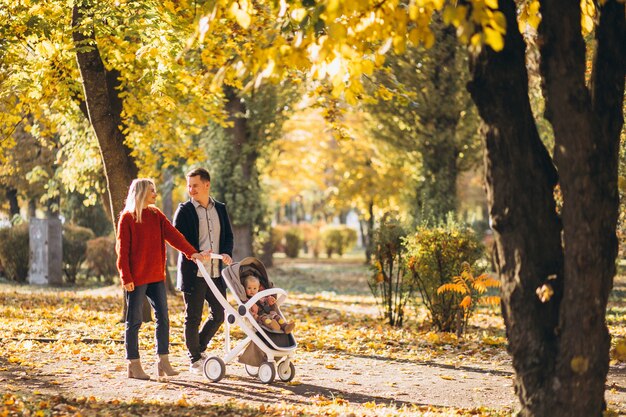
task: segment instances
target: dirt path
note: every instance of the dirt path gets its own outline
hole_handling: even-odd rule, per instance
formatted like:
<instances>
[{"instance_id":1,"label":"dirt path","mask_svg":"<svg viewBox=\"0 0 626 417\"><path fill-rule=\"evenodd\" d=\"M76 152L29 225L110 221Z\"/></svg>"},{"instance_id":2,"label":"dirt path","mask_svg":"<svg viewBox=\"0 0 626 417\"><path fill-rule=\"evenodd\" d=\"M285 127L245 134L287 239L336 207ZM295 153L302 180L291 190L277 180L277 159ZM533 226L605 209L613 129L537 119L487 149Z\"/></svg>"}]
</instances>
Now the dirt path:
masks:
<instances>
[{"instance_id":1,"label":"dirt path","mask_svg":"<svg viewBox=\"0 0 626 417\"><path fill-rule=\"evenodd\" d=\"M182 373L178 376L159 381L128 380L125 376L125 362L120 355L86 357L80 354L69 360L62 354L46 354L35 350L28 357L36 366L33 370L9 363L5 358L0 358L0 386L3 391L24 390L46 394L60 394L72 397L95 397L102 400L178 402L183 401L193 404L207 404L233 400L253 404L269 404L282 401L293 404L310 405L340 398L357 406L369 403L396 405L410 404L455 407L467 409L482 407L501 410L506 413L516 408L516 400L512 386L512 370L508 367L456 366L433 362L420 363L361 356L299 352L296 358L296 377L292 383L276 382L268 386L247 375L240 363L227 364L226 378L217 383L211 383L203 376L190 374L186 369L186 359L181 349L177 348L171 360ZM612 368L607 393L610 408L626 416L626 368ZM153 363L152 358L145 358L145 368L149 369Z\"/></svg>"}]
</instances>

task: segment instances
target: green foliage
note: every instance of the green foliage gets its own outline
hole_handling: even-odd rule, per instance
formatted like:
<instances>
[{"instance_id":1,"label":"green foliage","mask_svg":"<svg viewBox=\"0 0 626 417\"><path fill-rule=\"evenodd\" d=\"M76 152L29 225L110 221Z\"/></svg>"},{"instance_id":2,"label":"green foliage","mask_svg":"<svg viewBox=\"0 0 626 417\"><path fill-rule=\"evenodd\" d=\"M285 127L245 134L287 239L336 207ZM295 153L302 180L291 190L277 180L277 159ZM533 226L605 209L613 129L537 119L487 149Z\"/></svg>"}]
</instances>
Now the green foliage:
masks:
<instances>
[{"instance_id":1,"label":"green foliage","mask_svg":"<svg viewBox=\"0 0 626 417\"><path fill-rule=\"evenodd\" d=\"M366 110L372 115L373 121L369 129L372 135L397 147L405 152L409 158L419 161L415 166L417 173L409 184L411 192L412 215L419 222L426 218L444 219L447 213L455 211L457 204L456 185L458 174L479 164L482 153L482 144L478 134L479 118L466 87L469 77L467 57L452 28L444 26L439 19L434 19L431 28L438 41L430 48L409 46L403 54L389 54L384 67L375 72L365 85L370 93L379 99L375 102L364 104Z\"/></svg>"},{"instance_id":2,"label":"green foliage","mask_svg":"<svg viewBox=\"0 0 626 417\"><path fill-rule=\"evenodd\" d=\"M453 278L463 271L463 264L467 263L472 270L477 270L476 263L481 257L483 253L483 246L471 229L456 222L450 216L447 221L435 227L424 225L419 226L414 234L408 237L405 242L407 267L411 272L416 285L429 312L433 323L441 331L462 333L465 325L463 309L460 305L463 297L459 293L445 292L438 294L437 290L442 286L453 282Z\"/></svg>"},{"instance_id":3,"label":"green foliage","mask_svg":"<svg viewBox=\"0 0 626 417\"><path fill-rule=\"evenodd\" d=\"M118 272L116 265L117 254L115 248L115 239L111 236L103 236L88 240L86 244L86 263L89 273L103 280L102 282L113 283Z\"/></svg>"},{"instance_id":4,"label":"green foliage","mask_svg":"<svg viewBox=\"0 0 626 417\"><path fill-rule=\"evenodd\" d=\"M297 226L293 226L286 231L285 238L285 253L288 257L292 258L296 258L298 255L303 243L303 234L301 230Z\"/></svg>"},{"instance_id":5,"label":"green foliage","mask_svg":"<svg viewBox=\"0 0 626 417\"><path fill-rule=\"evenodd\" d=\"M67 221L73 224L91 229L96 236L104 236L109 234L113 230L111 221L104 209L102 205L99 201L94 204L90 204L85 201L85 196L77 193L70 193L66 198L62 200L62 211Z\"/></svg>"},{"instance_id":6,"label":"green foliage","mask_svg":"<svg viewBox=\"0 0 626 417\"><path fill-rule=\"evenodd\" d=\"M355 230L349 227L342 225L338 226L327 226L323 228L321 233L323 245L325 249L326 253L329 258L335 253L341 256L352 249L356 243L357 239L357 234Z\"/></svg>"},{"instance_id":7,"label":"green foliage","mask_svg":"<svg viewBox=\"0 0 626 417\"><path fill-rule=\"evenodd\" d=\"M0 265L6 277L10 280L18 282L24 282L27 280L29 267L29 226L26 222L12 227L0 229Z\"/></svg>"},{"instance_id":8,"label":"green foliage","mask_svg":"<svg viewBox=\"0 0 626 417\"><path fill-rule=\"evenodd\" d=\"M63 227L63 271L66 277L68 283L74 284L81 266L86 257L87 241L94 238L94 234L92 230L87 228L71 224L64 224Z\"/></svg>"},{"instance_id":9,"label":"green foliage","mask_svg":"<svg viewBox=\"0 0 626 417\"><path fill-rule=\"evenodd\" d=\"M403 245L403 240L406 236L406 231L399 221L385 217L381 223L380 227L373 232L373 273L369 280L368 284L381 310L381 315L386 318L390 325L402 326L405 315L405 308L414 291L414 284L403 260L405 249Z\"/></svg>"}]
</instances>

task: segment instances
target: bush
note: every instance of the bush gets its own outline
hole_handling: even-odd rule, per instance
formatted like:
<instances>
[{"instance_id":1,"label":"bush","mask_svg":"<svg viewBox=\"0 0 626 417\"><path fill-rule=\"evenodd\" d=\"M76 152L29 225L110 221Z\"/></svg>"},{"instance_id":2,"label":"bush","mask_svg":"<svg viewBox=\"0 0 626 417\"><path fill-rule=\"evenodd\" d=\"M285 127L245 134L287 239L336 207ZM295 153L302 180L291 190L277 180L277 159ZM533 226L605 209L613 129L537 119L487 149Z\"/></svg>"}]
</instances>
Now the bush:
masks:
<instances>
[{"instance_id":1,"label":"bush","mask_svg":"<svg viewBox=\"0 0 626 417\"><path fill-rule=\"evenodd\" d=\"M67 282L72 284L76 282L76 278L79 270L86 257L87 241L94 238L94 233L91 229L66 223L63 227L63 269Z\"/></svg>"},{"instance_id":2,"label":"bush","mask_svg":"<svg viewBox=\"0 0 626 417\"><path fill-rule=\"evenodd\" d=\"M314 258L318 258L321 251L320 228L319 224L314 224L303 222L298 225L298 226L302 232L303 240L303 250L305 254L311 252Z\"/></svg>"},{"instance_id":3,"label":"bush","mask_svg":"<svg viewBox=\"0 0 626 417\"><path fill-rule=\"evenodd\" d=\"M302 248L303 236L302 231L296 226L295 226L288 229L285 234L285 253L288 257L292 258L296 258L298 256L301 246Z\"/></svg>"},{"instance_id":4,"label":"bush","mask_svg":"<svg viewBox=\"0 0 626 417\"><path fill-rule=\"evenodd\" d=\"M404 228L397 220L383 218L380 227L373 232L373 274L368 281L369 286L381 311L381 315L386 318L389 324L395 326L402 326L404 317L405 306L414 292L414 283L402 260L404 249L402 242L406 235Z\"/></svg>"},{"instance_id":5,"label":"bush","mask_svg":"<svg viewBox=\"0 0 626 417\"><path fill-rule=\"evenodd\" d=\"M284 241L287 230L291 227L288 225L277 225L271 228L271 239L273 246L273 252L285 252L285 246Z\"/></svg>"},{"instance_id":6,"label":"bush","mask_svg":"<svg viewBox=\"0 0 626 417\"><path fill-rule=\"evenodd\" d=\"M28 277L30 249L29 244L29 226L26 222L12 227L0 229L0 263L8 280L19 282L26 282Z\"/></svg>"},{"instance_id":7,"label":"bush","mask_svg":"<svg viewBox=\"0 0 626 417\"><path fill-rule=\"evenodd\" d=\"M116 263L117 257L115 246L116 243L114 237L100 237L87 241L86 256L86 264L90 273L99 278L104 282L109 283L113 283L115 278L118 274Z\"/></svg>"},{"instance_id":8,"label":"bush","mask_svg":"<svg viewBox=\"0 0 626 417\"><path fill-rule=\"evenodd\" d=\"M345 253L353 248L357 240L357 232L353 229L343 225L341 226L326 226L322 231L322 242L329 259L334 252L341 256Z\"/></svg>"},{"instance_id":9,"label":"bush","mask_svg":"<svg viewBox=\"0 0 626 417\"><path fill-rule=\"evenodd\" d=\"M463 226L449 219L447 222L437 227L419 226L415 234L406 239L405 245L406 251L407 266L411 273L424 302L430 313L433 323L439 330L461 334L465 326L465 314L461 305L462 295L455 292L444 292L438 295L437 290L445 284L453 283L453 278L469 267L473 271L477 271L476 263L481 257L483 253L483 248L481 243L470 228Z\"/></svg>"}]
</instances>

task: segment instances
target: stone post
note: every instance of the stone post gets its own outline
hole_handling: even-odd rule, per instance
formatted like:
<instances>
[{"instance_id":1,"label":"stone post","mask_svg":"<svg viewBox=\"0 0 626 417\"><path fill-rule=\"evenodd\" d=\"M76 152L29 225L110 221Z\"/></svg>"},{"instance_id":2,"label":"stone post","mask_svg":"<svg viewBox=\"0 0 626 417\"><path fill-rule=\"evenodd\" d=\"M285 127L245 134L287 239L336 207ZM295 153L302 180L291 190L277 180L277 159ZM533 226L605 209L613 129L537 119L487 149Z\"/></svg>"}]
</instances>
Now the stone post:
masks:
<instances>
[{"instance_id":1,"label":"stone post","mask_svg":"<svg viewBox=\"0 0 626 417\"><path fill-rule=\"evenodd\" d=\"M30 259L29 284L40 284L57 285L62 284L63 280L62 269L62 227L61 220L57 218L39 219L31 218L29 230L30 246Z\"/></svg>"}]
</instances>

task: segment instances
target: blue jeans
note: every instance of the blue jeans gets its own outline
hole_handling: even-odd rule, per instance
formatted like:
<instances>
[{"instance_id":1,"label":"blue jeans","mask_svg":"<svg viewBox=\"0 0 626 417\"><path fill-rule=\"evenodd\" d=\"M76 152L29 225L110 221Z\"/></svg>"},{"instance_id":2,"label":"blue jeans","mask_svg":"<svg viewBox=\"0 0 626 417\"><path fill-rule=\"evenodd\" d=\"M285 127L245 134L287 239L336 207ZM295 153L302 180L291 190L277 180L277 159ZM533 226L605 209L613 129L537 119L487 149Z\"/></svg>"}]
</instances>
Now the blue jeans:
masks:
<instances>
[{"instance_id":1,"label":"blue jeans","mask_svg":"<svg viewBox=\"0 0 626 417\"><path fill-rule=\"evenodd\" d=\"M169 354L169 321L166 288L164 280L156 283L145 284L140 286L136 286L132 292L126 292L127 310L125 336L126 359L130 360L135 359L139 359L139 350L138 335L143 319L142 309L143 305L144 295L147 296L150 303L155 313L156 326L155 331L156 350L158 354Z\"/></svg>"}]
</instances>

